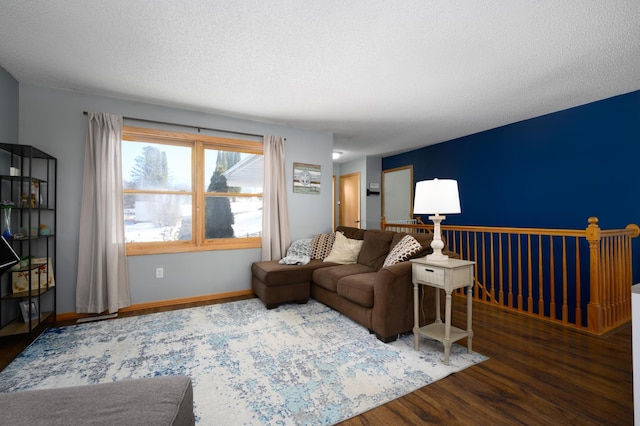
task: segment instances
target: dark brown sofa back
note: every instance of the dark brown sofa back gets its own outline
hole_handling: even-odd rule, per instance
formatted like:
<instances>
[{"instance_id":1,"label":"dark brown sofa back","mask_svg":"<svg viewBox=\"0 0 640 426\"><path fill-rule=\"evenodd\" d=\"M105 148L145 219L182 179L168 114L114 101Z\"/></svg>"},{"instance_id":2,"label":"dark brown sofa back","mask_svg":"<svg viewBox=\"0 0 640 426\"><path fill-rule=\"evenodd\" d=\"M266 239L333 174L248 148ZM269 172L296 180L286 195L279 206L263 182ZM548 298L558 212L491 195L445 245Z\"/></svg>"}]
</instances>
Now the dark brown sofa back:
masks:
<instances>
[{"instance_id":1,"label":"dark brown sofa back","mask_svg":"<svg viewBox=\"0 0 640 426\"><path fill-rule=\"evenodd\" d=\"M390 245L395 233L391 231L368 230L364 232L363 243L358 259L358 263L364 265L369 266L377 270L381 268L390 250Z\"/></svg>"}]
</instances>

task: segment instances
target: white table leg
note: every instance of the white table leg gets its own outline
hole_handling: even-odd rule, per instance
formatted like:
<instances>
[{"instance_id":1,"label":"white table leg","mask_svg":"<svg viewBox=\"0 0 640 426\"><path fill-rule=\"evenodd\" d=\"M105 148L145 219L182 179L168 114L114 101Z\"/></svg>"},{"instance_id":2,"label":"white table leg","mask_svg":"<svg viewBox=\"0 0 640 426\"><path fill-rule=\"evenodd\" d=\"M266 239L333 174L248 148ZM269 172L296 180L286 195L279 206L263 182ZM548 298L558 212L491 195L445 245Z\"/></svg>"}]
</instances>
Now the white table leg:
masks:
<instances>
[{"instance_id":1,"label":"white table leg","mask_svg":"<svg viewBox=\"0 0 640 426\"><path fill-rule=\"evenodd\" d=\"M436 314L435 323L442 323L441 315L440 302L440 289L436 287L434 287L435 293L435 304Z\"/></svg>"},{"instance_id":2,"label":"white table leg","mask_svg":"<svg viewBox=\"0 0 640 426\"><path fill-rule=\"evenodd\" d=\"M414 325L413 329L414 339L414 350L418 351L418 343L419 335L418 337L419 331L418 333L419 325L419 311L418 302L419 296L418 283L414 281L413 285L414 305Z\"/></svg>"},{"instance_id":3,"label":"white table leg","mask_svg":"<svg viewBox=\"0 0 640 426\"><path fill-rule=\"evenodd\" d=\"M444 364L449 366L449 359L451 343L450 335L451 319L451 305L452 299L451 290L446 291L445 316L445 336L443 344L444 344Z\"/></svg>"},{"instance_id":4,"label":"white table leg","mask_svg":"<svg viewBox=\"0 0 640 426\"><path fill-rule=\"evenodd\" d=\"M473 282L467 289L467 327L468 337L467 352L470 353L472 352L472 340L473 336L472 325L472 302Z\"/></svg>"}]
</instances>

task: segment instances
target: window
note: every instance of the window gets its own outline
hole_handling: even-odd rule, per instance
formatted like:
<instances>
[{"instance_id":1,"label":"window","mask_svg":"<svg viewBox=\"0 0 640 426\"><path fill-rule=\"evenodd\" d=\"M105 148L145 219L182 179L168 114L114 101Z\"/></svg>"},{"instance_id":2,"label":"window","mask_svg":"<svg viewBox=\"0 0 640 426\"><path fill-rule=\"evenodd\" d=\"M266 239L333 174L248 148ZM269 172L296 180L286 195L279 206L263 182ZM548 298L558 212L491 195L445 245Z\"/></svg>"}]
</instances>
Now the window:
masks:
<instances>
[{"instance_id":1,"label":"window","mask_svg":"<svg viewBox=\"0 0 640 426\"><path fill-rule=\"evenodd\" d=\"M195 134L163 131L125 126L123 130L122 158L124 201L125 237L128 255L257 247L261 247L263 158L262 143Z\"/></svg>"}]
</instances>

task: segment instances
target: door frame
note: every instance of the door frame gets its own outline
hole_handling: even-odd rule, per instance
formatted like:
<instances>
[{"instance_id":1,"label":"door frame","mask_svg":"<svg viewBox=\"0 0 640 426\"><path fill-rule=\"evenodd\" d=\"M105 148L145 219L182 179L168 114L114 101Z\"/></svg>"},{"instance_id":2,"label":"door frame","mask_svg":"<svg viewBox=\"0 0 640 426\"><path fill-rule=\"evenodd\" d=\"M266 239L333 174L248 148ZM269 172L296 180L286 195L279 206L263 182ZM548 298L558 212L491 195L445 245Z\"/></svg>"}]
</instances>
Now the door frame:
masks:
<instances>
[{"instance_id":1,"label":"door frame","mask_svg":"<svg viewBox=\"0 0 640 426\"><path fill-rule=\"evenodd\" d=\"M357 187L355 192L356 196L356 200L354 200L357 204L357 227L360 228L362 223L361 198L361 172L353 172L355 173L350 173L340 176L340 196L340 205L339 220L338 224L344 226L356 227L356 223L347 225L343 223L343 216L345 201L345 193L343 183L345 178L357 177Z\"/></svg>"},{"instance_id":2,"label":"door frame","mask_svg":"<svg viewBox=\"0 0 640 426\"><path fill-rule=\"evenodd\" d=\"M413 165L408 165L382 171L382 194L381 198L382 206L382 215L386 221L390 219L385 211L385 194L401 194L401 198L406 199L408 190L408 201L409 213L408 217L402 219L409 219L413 217L414 184L413 181ZM402 172L404 173L408 170L409 174L409 178L408 182L402 182L399 188L390 178L385 180L385 177L389 176L393 173L398 173Z\"/></svg>"}]
</instances>

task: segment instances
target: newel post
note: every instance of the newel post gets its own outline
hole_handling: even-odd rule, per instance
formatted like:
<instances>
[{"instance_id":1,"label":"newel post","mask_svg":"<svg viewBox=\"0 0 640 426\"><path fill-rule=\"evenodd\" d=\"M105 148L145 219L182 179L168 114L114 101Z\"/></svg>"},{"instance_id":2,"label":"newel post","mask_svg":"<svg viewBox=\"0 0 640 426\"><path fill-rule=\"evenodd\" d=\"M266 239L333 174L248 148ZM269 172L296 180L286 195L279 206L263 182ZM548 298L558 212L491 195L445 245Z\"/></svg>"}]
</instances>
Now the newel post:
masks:
<instances>
[{"instance_id":1,"label":"newel post","mask_svg":"<svg viewBox=\"0 0 640 426\"><path fill-rule=\"evenodd\" d=\"M603 308L601 304L600 273L599 275L600 265L600 247L601 231L598 225L598 218L594 217L588 217L589 224L586 229L586 238L589 244L590 258L590 275L589 279L590 291L590 300L587 306L587 325L589 330L598 334L602 332L604 326L603 321Z\"/></svg>"}]
</instances>

